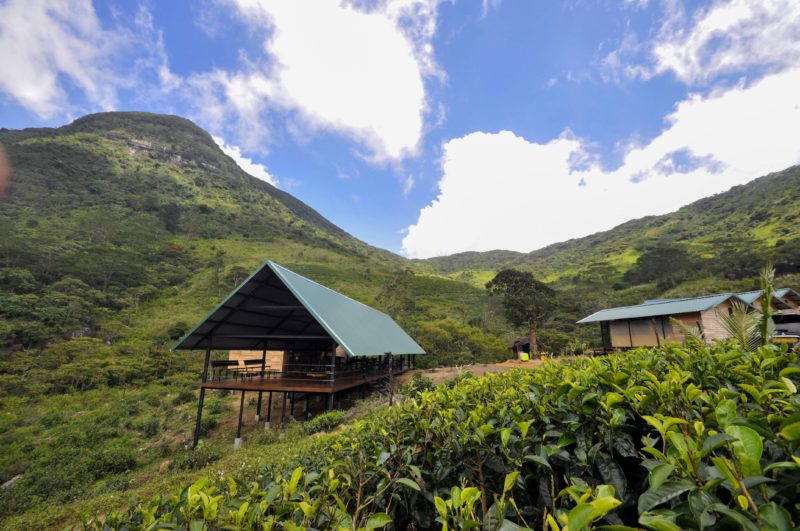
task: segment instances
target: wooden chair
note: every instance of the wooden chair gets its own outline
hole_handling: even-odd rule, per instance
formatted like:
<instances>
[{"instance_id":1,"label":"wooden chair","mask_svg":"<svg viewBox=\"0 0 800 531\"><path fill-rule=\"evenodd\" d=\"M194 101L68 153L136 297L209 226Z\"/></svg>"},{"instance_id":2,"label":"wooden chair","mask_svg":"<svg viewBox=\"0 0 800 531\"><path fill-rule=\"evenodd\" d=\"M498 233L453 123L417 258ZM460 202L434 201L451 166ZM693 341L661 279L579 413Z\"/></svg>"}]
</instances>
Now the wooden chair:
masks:
<instances>
[{"instance_id":1,"label":"wooden chair","mask_svg":"<svg viewBox=\"0 0 800 531\"><path fill-rule=\"evenodd\" d=\"M214 381L216 375L216 380L218 381L222 380L222 373L224 373L227 378L229 372L236 372L233 368L238 366L238 361L234 360L212 360L211 363L212 372L212 376L211 380Z\"/></svg>"}]
</instances>

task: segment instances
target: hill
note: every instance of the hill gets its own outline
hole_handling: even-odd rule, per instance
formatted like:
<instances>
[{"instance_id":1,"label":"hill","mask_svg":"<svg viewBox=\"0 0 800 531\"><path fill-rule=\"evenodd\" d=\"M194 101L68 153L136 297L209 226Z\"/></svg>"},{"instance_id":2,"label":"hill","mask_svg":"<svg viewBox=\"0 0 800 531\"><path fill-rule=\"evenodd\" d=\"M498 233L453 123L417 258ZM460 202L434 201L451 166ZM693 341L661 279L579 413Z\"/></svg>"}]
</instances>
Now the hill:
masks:
<instances>
[{"instance_id":1,"label":"hill","mask_svg":"<svg viewBox=\"0 0 800 531\"><path fill-rule=\"evenodd\" d=\"M267 257L350 296L390 312L408 328L423 346L442 345L427 361L431 364L496 360L505 356L505 341L498 337L510 334L501 321L481 328L469 325L485 314L485 291L441 276L410 273L403 258L359 241L292 196L245 173L219 149L209 134L183 118L139 113L103 113L84 117L57 129L0 130L0 139L13 168L9 193L0 199L0 442L0 484L11 481L13 486L0 490L0 526L26 528L43 516L43 508L124 490L150 480L164 461L177 459L192 431L193 384L201 370L202 356L168 351L170 345ZM230 431L214 427L231 419L229 400L216 398L204 430L212 453ZM6 524L2 518L34 511L26 523Z\"/></svg>"}]
</instances>

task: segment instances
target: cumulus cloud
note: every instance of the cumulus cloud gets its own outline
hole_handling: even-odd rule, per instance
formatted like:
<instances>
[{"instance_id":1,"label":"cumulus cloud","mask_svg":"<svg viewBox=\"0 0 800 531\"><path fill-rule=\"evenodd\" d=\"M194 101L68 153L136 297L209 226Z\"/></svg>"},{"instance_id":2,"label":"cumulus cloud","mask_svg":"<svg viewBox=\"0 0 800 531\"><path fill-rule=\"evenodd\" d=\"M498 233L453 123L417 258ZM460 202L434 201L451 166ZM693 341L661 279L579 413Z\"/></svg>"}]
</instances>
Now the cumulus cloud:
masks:
<instances>
[{"instance_id":1,"label":"cumulus cloud","mask_svg":"<svg viewBox=\"0 0 800 531\"><path fill-rule=\"evenodd\" d=\"M278 185L277 180L272 176L264 165L255 162L250 158L242 154L241 149L237 146L228 144L223 138L216 136L211 136L215 142L225 154L232 158L240 168L250 175L262 180L274 186Z\"/></svg>"},{"instance_id":2,"label":"cumulus cloud","mask_svg":"<svg viewBox=\"0 0 800 531\"><path fill-rule=\"evenodd\" d=\"M617 47L606 55L601 62L605 79L614 81L624 78L649 78L669 71L686 84L703 84L727 74L746 74L753 68L759 71L778 71L796 66L800 60L800 3L793 0L766 0L755 2L748 0L718 0L709 6L688 14L680 2L673 0L664 3L664 16L654 38L642 41L633 33L626 34Z\"/></svg>"},{"instance_id":3,"label":"cumulus cloud","mask_svg":"<svg viewBox=\"0 0 800 531\"><path fill-rule=\"evenodd\" d=\"M427 105L424 78L444 76L433 61L432 39L436 28L436 2L432 0L394 0L382 2L368 8L334 0L230 0L249 25L267 33L263 46L264 56L252 62L241 72L216 72L195 78L194 83L200 89L198 98L210 101L207 113L211 120L221 120L231 116L238 120L258 120L266 108L295 112L297 126L306 137L318 130L334 131L354 139L367 150L365 156L376 161L399 159L415 152L421 138ZM242 128L250 130L251 123Z\"/></svg>"},{"instance_id":4,"label":"cumulus cloud","mask_svg":"<svg viewBox=\"0 0 800 531\"><path fill-rule=\"evenodd\" d=\"M409 227L402 244L404 253L412 257L426 257L470 250L481 251L502 248L526 252L552 243L605 230L632 218L672 211L685 204L800 162L800 90L800 67L768 76L751 85L741 85L706 96L694 95L679 103L668 117L665 130L647 144L630 148L620 168L608 172L586 155L589 145L568 132L546 144L533 143L507 130L496 133L475 132L444 144L441 177L437 199L421 210L417 222Z\"/></svg>"}]
</instances>

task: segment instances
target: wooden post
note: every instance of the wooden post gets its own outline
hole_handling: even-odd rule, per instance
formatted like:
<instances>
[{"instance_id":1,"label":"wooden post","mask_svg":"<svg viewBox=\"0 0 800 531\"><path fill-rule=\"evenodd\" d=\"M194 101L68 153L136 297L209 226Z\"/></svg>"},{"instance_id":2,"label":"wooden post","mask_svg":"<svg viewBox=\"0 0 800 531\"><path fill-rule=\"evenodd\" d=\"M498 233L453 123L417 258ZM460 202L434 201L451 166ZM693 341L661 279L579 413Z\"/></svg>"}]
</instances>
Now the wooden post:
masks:
<instances>
[{"instance_id":1,"label":"wooden post","mask_svg":"<svg viewBox=\"0 0 800 531\"><path fill-rule=\"evenodd\" d=\"M651 318L651 322L653 327L653 329L656 339L657 345L660 349L661 344L656 325L655 320L655 318Z\"/></svg>"},{"instance_id":2,"label":"wooden post","mask_svg":"<svg viewBox=\"0 0 800 531\"><path fill-rule=\"evenodd\" d=\"M287 394L285 391L283 394L283 398L282 405L280 423L281 429L283 428L285 415L286 406Z\"/></svg>"},{"instance_id":3,"label":"wooden post","mask_svg":"<svg viewBox=\"0 0 800 531\"><path fill-rule=\"evenodd\" d=\"M204 400L205 388L201 387L200 391L197 415L196 418L196 423L193 440L192 449L195 449L198 443L200 434L201 422ZM211 347L211 338L209 338L205 355L204 366L203 372L201 378L201 383L207 382L209 363L210 363Z\"/></svg>"},{"instance_id":4,"label":"wooden post","mask_svg":"<svg viewBox=\"0 0 800 531\"><path fill-rule=\"evenodd\" d=\"M332 357L331 363L331 367L330 384L332 388L335 384L336 357L336 344L334 343L331 351ZM330 411L334 408L334 394L333 389L328 397L328 401L327 410Z\"/></svg>"},{"instance_id":5,"label":"wooden post","mask_svg":"<svg viewBox=\"0 0 800 531\"><path fill-rule=\"evenodd\" d=\"M269 393L267 409L267 419L265 424L265 428L266 428L270 427L271 423L271 417L272 405L273 393L271 390Z\"/></svg>"},{"instance_id":6,"label":"wooden post","mask_svg":"<svg viewBox=\"0 0 800 531\"><path fill-rule=\"evenodd\" d=\"M237 431L236 438L234 444L234 449L236 450L240 449L241 445L241 431L243 414L244 408L245 392L244 390L241 391L240 408L238 419Z\"/></svg>"},{"instance_id":7,"label":"wooden post","mask_svg":"<svg viewBox=\"0 0 800 531\"><path fill-rule=\"evenodd\" d=\"M393 405L393 390L394 392L393 385L393 357L391 352L387 352L389 363L389 406Z\"/></svg>"},{"instance_id":8,"label":"wooden post","mask_svg":"<svg viewBox=\"0 0 800 531\"><path fill-rule=\"evenodd\" d=\"M257 411L255 417L257 423L260 419L261 415L262 403L262 399L263 391L258 391ZM262 360L260 378L261 382L263 383L265 367L266 353L266 347L262 351Z\"/></svg>"},{"instance_id":9,"label":"wooden post","mask_svg":"<svg viewBox=\"0 0 800 531\"><path fill-rule=\"evenodd\" d=\"M630 320L627 320L628 329L629 335L630 347L633 347L633 343L632 336Z\"/></svg>"}]
</instances>

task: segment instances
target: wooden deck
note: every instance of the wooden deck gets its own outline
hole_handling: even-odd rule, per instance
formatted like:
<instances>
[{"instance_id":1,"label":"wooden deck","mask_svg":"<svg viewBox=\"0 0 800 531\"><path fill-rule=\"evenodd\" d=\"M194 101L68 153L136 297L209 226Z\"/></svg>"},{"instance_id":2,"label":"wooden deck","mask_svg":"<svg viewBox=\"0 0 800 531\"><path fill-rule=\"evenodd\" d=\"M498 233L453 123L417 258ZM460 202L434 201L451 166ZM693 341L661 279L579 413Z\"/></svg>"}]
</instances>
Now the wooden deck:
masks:
<instances>
[{"instance_id":1,"label":"wooden deck","mask_svg":"<svg viewBox=\"0 0 800 531\"><path fill-rule=\"evenodd\" d=\"M235 379L230 379L218 381L211 381L195 384L199 388L244 391L283 392L294 392L324 394L330 394L354 388L367 383L388 377L389 372L357 376L344 376L333 381L327 380L318 380L293 377L275 376L268 378L256 378L246 381ZM409 369L394 370L393 376L398 376Z\"/></svg>"}]
</instances>

